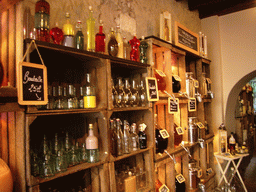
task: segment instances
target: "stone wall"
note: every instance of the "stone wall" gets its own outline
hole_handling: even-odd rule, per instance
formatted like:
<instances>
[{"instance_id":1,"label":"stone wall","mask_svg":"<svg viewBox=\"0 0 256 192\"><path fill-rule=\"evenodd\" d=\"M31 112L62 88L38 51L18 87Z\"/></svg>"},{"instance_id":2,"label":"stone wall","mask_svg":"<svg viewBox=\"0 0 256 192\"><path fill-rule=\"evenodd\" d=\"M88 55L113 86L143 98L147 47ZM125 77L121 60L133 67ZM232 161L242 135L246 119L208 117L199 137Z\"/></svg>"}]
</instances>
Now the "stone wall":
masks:
<instances>
[{"instance_id":1,"label":"stone wall","mask_svg":"<svg viewBox=\"0 0 256 192\"><path fill-rule=\"evenodd\" d=\"M115 27L120 23L122 36L127 38L129 41L135 31L139 39L142 36L149 36L153 35L159 37L160 29L160 14L165 11L171 12L172 30L173 37L174 33L174 23L177 21L192 31L198 33L201 29L201 22L197 11L189 11L187 1L185 0L109 0L60 0L47 0L50 4L50 25L52 29L57 21L58 22L60 29L65 21L65 13L68 12L71 14L71 20L74 25L79 18L83 23L83 32L86 33L86 20L88 17L89 12L88 8L90 4L93 8L95 20L96 18L95 32L98 32L99 20L103 20L105 34L109 34L110 27ZM30 7L32 16L34 13L36 0L25 0L25 6Z\"/></svg>"}]
</instances>

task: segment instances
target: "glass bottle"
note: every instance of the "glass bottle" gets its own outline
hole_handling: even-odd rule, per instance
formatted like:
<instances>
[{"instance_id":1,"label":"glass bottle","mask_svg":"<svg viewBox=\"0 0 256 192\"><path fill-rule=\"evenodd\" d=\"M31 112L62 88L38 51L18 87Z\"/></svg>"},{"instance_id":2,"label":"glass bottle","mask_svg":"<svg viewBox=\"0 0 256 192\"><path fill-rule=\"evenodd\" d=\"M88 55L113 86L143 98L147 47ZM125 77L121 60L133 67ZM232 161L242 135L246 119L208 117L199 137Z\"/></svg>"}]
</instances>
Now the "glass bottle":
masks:
<instances>
[{"instance_id":1,"label":"glass bottle","mask_svg":"<svg viewBox=\"0 0 256 192\"><path fill-rule=\"evenodd\" d=\"M156 149L156 153L163 153L165 149L166 151L168 144L168 138L163 138L161 134L160 135L160 131L163 129L157 124L157 114L154 115L155 119L154 121L155 125L155 139Z\"/></svg>"},{"instance_id":2,"label":"glass bottle","mask_svg":"<svg viewBox=\"0 0 256 192\"><path fill-rule=\"evenodd\" d=\"M124 127L123 131L124 129L123 136L123 153L125 154L129 154L130 152L130 137L129 128L129 124L125 119L124 122Z\"/></svg>"},{"instance_id":3,"label":"glass bottle","mask_svg":"<svg viewBox=\"0 0 256 192\"><path fill-rule=\"evenodd\" d=\"M130 60L135 61L139 61L139 50L140 42L137 38L135 33L133 39L130 40L129 43L131 45Z\"/></svg>"},{"instance_id":4,"label":"glass bottle","mask_svg":"<svg viewBox=\"0 0 256 192\"><path fill-rule=\"evenodd\" d=\"M83 87L81 86L79 87L79 91L78 106L81 110L82 109L84 108L84 100L83 96L84 98Z\"/></svg>"},{"instance_id":5,"label":"glass bottle","mask_svg":"<svg viewBox=\"0 0 256 192\"><path fill-rule=\"evenodd\" d=\"M191 98L195 98L195 91L194 80L192 76L193 76L193 72L186 72L186 89L187 95Z\"/></svg>"},{"instance_id":6,"label":"glass bottle","mask_svg":"<svg viewBox=\"0 0 256 192\"><path fill-rule=\"evenodd\" d=\"M61 30L58 26L58 22L56 22L55 27L50 30L50 36L53 41L54 45L55 44L61 45L64 37L64 32L63 34L62 28Z\"/></svg>"},{"instance_id":7,"label":"glass bottle","mask_svg":"<svg viewBox=\"0 0 256 192\"><path fill-rule=\"evenodd\" d=\"M92 74L88 73L86 75L86 83L83 89L84 93L84 108L96 108L96 98L95 87L92 83L91 79L91 75Z\"/></svg>"},{"instance_id":8,"label":"glass bottle","mask_svg":"<svg viewBox=\"0 0 256 192\"><path fill-rule=\"evenodd\" d=\"M125 107L129 107L131 103L130 104L131 93L129 79L127 78L125 78L124 89L124 96L123 98Z\"/></svg>"},{"instance_id":9,"label":"glass bottle","mask_svg":"<svg viewBox=\"0 0 256 192\"><path fill-rule=\"evenodd\" d=\"M100 20L99 31L96 35L95 38L95 51L97 52L104 53L105 51L105 39L106 39L105 35L103 31L103 24L102 20Z\"/></svg>"},{"instance_id":10,"label":"glass bottle","mask_svg":"<svg viewBox=\"0 0 256 192\"><path fill-rule=\"evenodd\" d=\"M130 104L132 107L137 107L139 104L139 100L140 100L138 91L137 84L135 80L136 79L132 79L132 85L130 91L131 89Z\"/></svg>"},{"instance_id":11,"label":"glass bottle","mask_svg":"<svg viewBox=\"0 0 256 192\"><path fill-rule=\"evenodd\" d=\"M75 47L78 49L83 50L84 48L84 36L82 30L82 23L79 19L77 22L76 29L77 27L77 31L75 37Z\"/></svg>"},{"instance_id":12,"label":"glass bottle","mask_svg":"<svg viewBox=\"0 0 256 192\"><path fill-rule=\"evenodd\" d=\"M166 74L163 72L155 69L154 72L155 70L155 76L157 80L157 84L159 92L160 91L165 91L166 87L166 82L165 77L166 79Z\"/></svg>"},{"instance_id":13,"label":"glass bottle","mask_svg":"<svg viewBox=\"0 0 256 192\"><path fill-rule=\"evenodd\" d=\"M125 36L123 39L123 55L124 53L123 58L126 59L130 59L130 47L128 42Z\"/></svg>"},{"instance_id":14,"label":"glass bottle","mask_svg":"<svg viewBox=\"0 0 256 192\"><path fill-rule=\"evenodd\" d=\"M94 163L99 161L99 156L98 143L98 139L95 135L94 137L93 128L93 124L89 124L89 130L88 137L86 139L86 147L88 154L88 159L87 159L89 163Z\"/></svg>"},{"instance_id":15,"label":"glass bottle","mask_svg":"<svg viewBox=\"0 0 256 192\"><path fill-rule=\"evenodd\" d=\"M63 97L63 93L62 86L58 86L57 89L57 96L56 97L54 107L55 105L55 109L63 109L63 100L64 102Z\"/></svg>"},{"instance_id":16,"label":"glass bottle","mask_svg":"<svg viewBox=\"0 0 256 192\"><path fill-rule=\"evenodd\" d=\"M183 137L183 135L182 134L178 134L177 129L175 128L179 127L174 123L174 146L177 147L179 146L182 141Z\"/></svg>"},{"instance_id":17,"label":"glass bottle","mask_svg":"<svg viewBox=\"0 0 256 192\"><path fill-rule=\"evenodd\" d=\"M229 145L230 153L233 155L235 155L236 151L235 153L235 149L236 141L234 137L234 133L232 131L231 133L231 137L229 139Z\"/></svg>"},{"instance_id":18,"label":"glass bottle","mask_svg":"<svg viewBox=\"0 0 256 192\"><path fill-rule=\"evenodd\" d=\"M117 104L119 107L124 107L124 85L121 77L118 77L117 80L117 85L116 90L118 95Z\"/></svg>"},{"instance_id":19,"label":"glass bottle","mask_svg":"<svg viewBox=\"0 0 256 192\"><path fill-rule=\"evenodd\" d=\"M113 106L115 107L119 107L118 104L118 94L114 84L113 79L111 79L112 92L112 96Z\"/></svg>"},{"instance_id":20,"label":"glass bottle","mask_svg":"<svg viewBox=\"0 0 256 192\"><path fill-rule=\"evenodd\" d=\"M146 149L147 147L147 136L145 132L146 126L144 123L142 124L140 124L139 127L139 134L138 132L139 140L139 148L142 149Z\"/></svg>"},{"instance_id":21,"label":"glass bottle","mask_svg":"<svg viewBox=\"0 0 256 192\"><path fill-rule=\"evenodd\" d=\"M50 40L49 30L50 22L50 4L46 1L44 0L40 0L36 2L35 9L35 25L37 40L49 42Z\"/></svg>"},{"instance_id":22,"label":"glass bottle","mask_svg":"<svg viewBox=\"0 0 256 192\"><path fill-rule=\"evenodd\" d=\"M142 36L142 39L139 46L140 54L140 61L141 63L145 63L146 65L147 61L147 54L148 44L145 40L144 36Z\"/></svg>"},{"instance_id":23,"label":"glass bottle","mask_svg":"<svg viewBox=\"0 0 256 192\"><path fill-rule=\"evenodd\" d=\"M70 109L74 109L74 86L70 84L68 86L67 104L67 108Z\"/></svg>"},{"instance_id":24,"label":"glass bottle","mask_svg":"<svg viewBox=\"0 0 256 192\"><path fill-rule=\"evenodd\" d=\"M184 181L181 183L178 181L176 177L175 178L175 191L178 192L185 192L186 190L186 185Z\"/></svg>"},{"instance_id":25,"label":"glass bottle","mask_svg":"<svg viewBox=\"0 0 256 192\"><path fill-rule=\"evenodd\" d=\"M110 31L110 36L108 44L108 54L115 57L119 54L118 53L119 49L117 40L116 40L114 28L111 28Z\"/></svg>"},{"instance_id":26,"label":"glass bottle","mask_svg":"<svg viewBox=\"0 0 256 192\"><path fill-rule=\"evenodd\" d=\"M119 118L117 118L116 121L116 137L115 141L116 139L116 143L117 151L116 149L117 153L117 156L119 156L123 155L123 133L121 129L121 122Z\"/></svg>"},{"instance_id":27,"label":"glass bottle","mask_svg":"<svg viewBox=\"0 0 256 192\"><path fill-rule=\"evenodd\" d=\"M220 143L221 147L220 145L221 151L221 153L226 153L226 142L224 137L222 135L221 140L221 145Z\"/></svg>"},{"instance_id":28,"label":"glass bottle","mask_svg":"<svg viewBox=\"0 0 256 192\"><path fill-rule=\"evenodd\" d=\"M71 158L71 143L70 139L69 134L67 131L65 134L64 149L64 153L65 153L64 155L67 168L69 164L70 166Z\"/></svg>"},{"instance_id":29,"label":"glass bottle","mask_svg":"<svg viewBox=\"0 0 256 192\"><path fill-rule=\"evenodd\" d=\"M143 107L145 107L147 102L147 95L145 86L144 81L145 80L141 80L140 82L139 89L139 105Z\"/></svg>"},{"instance_id":30,"label":"glass bottle","mask_svg":"<svg viewBox=\"0 0 256 192\"><path fill-rule=\"evenodd\" d=\"M67 88L65 85L63 88L63 105L62 103L63 109L68 109L68 99L69 99L67 95Z\"/></svg>"},{"instance_id":31,"label":"glass bottle","mask_svg":"<svg viewBox=\"0 0 256 192\"><path fill-rule=\"evenodd\" d=\"M75 146L72 146L71 149L71 156L70 165L74 166L75 165L79 163L79 159L75 151Z\"/></svg>"},{"instance_id":32,"label":"glass bottle","mask_svg":"<svg viewBox=\"0 0 256 192\"><path fill-rule=\"evenodd\" d=\"M42 171L41 177L47 177L45 178L49 177L52 177L54 174L52 167L50 163L50 157L47 153L45 156L44 154L44 159L42 164L42 168L43 172Z\"/></svg>"},{"instance_id":33,"label":"glass bottle","mask_svg":"<svg viewBox=\"0 0 256 192\"><path fill-rule=\"evenodd\" d=\"M178 75L176 79L175 77L177 76L172 75L172 87L173 93L179 93L180 89L181 89L181 85L180 81L177 80L178 77L179 79Z\"/></svg>"},{"instance_id":34,"label":"glass bottle","mask_svg":"<svg viewBox=\"0 0 256 192\"><path fill-rule=\"evenodd\" d=\"M87 22L87 51L93 51L94 53L95 49L95 19L93 17L93 13L92 6L89 6L89 17L86 22Z\"/></svg>"},{"instance_id":35,"label":"glass bottle","mask_svg":"<svg viewBox=\"0 0 256 192\"><path fill-rule=\"evenodd\" d=\"M76 91L76 87L74 85L73 88L73 105L74 109L80 108L78 107L79 103Z\"/></svg>"},{"instance_id":36,"label":"glass bottle","mask_svg":"<svg viewBox=\"0 0 256 192\"><path fill-rule=\"evenodd\" d=\"M67 170L67 169L65 165L64 158L61 152L62 151L57 151L57 156L55 161L56 165L55 164L55 169L57 173L59 172L63 172Z\"/></svg>"},{"instance_id":37,"label":"glass bottle","mask_svg":"<svg viewBox=\"0 0 256 192\"><path fill-rule=\"evenodd\" d=\"M122 39L121 33L120 26L117 26L116 29L116 39L118 43L118 52L117 57L122 58L124 57L124 48L123 43L124 45L123 41L123 37Z\"/></svg>"},{"instance_id":38,"label":"glass bottle","mask_svg":"<svg viewBox=\"0 0 256 192\"><path fill-rule=\"evenodd\" d=\"M133 123L131 126L131 131L130 136L131 140L130 145L131 143L131 148L130 146L131 151L137 151L139 147L139 144L138 135L136 131L137 125L136 127L136 123Z\"/></svg>"},{"instance_id":39,"label":"glass bottle","mask_svg":"<svg viewBox=\"0 0 256 192\"><path fill-rule=\"evenodd\" d=\"M117 156L117 142L116 138L117 140L116 134L116 130L115 123L113 119L110 119L110 129L111 137L111 141L110 145L111 153L113 156Z\"/></svg>"},{"instance_id":40,"label":"glass bottle","mask_svg":"<svg viewBox=\"0 0 256 192\"><path fill-rule=\"evenodd\" d=\"M70 14L67 12L65 16L66 16L66 22L63 26L64 37L63 41L63 45L66 46L71 47L75 47L74 40L74 28L72 24L71 23L70 18Z\"/></svg>"},{"instance_id":41,"label":"glass bottle","mask_svg":"<svg viewBox=\"0 0 256 192\"><path fill-rule=\"evenodd\" d=\"M86 144L84 143L82 143L81 154L81 162L86 162L87 160L87 155Z\"/></svg>"},{"instance_id":42,"label":"glass bottle","mask_svg":"<svg viewBox=\"0 0 256 192\"><path fill-rule=\"evenodd\" d=\"M207 86L206 74L204 71L202 74L202 95L206 97L208 93Z\"/></svg>"},{"instance_id":43,"label":"glass bottle","mask_svg":"<svg viewBox=\"0 0 256 192\"><path fill-rule=\"evenodd\" d=\"M49 110L54 108L54 102L53 91L53 87L50 85L48 85L48 102L46 106L46 110L47 108Z\"/></svg>"}]
</instances>

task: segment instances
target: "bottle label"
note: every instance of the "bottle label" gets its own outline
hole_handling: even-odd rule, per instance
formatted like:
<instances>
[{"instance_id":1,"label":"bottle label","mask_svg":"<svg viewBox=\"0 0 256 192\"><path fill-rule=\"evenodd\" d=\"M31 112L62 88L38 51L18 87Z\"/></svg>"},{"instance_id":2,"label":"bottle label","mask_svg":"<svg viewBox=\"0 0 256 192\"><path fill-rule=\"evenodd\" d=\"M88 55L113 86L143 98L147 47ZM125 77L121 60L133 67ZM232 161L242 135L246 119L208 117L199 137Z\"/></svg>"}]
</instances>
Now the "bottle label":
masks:
<instances>
[{"instance_id":1,"label":"bottle label","mask_svg":"<svg viewBox=\"0 0 256 192\"><path fill-rule=\"evenodd\" d=\"M84 108L96 108L96 96L84 96Z\"/></svg>"},{"instance_id":2,"label":"bottle label","mask_svg":"<svg viewBox=\"0 0 256 192\"><path fill-rule=\"evenodd\" d=\"M186 182L185 181L185 179L183 175L181 174L180 174L176 176L177 181L180 183Z\"/></svg>"}]
</instances>

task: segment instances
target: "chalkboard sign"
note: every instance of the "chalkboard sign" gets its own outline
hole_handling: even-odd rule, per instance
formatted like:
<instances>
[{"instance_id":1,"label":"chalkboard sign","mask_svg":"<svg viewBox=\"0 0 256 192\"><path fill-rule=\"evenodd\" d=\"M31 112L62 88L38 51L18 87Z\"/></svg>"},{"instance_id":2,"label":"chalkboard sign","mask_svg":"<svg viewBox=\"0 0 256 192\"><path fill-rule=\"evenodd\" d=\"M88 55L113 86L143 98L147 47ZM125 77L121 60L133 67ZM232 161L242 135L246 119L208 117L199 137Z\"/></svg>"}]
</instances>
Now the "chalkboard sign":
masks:
<instances>
[{"instance_id":1,"label":"chalkboard sign","mask_svg":"<svg viewBox=\"0 0 256 192\"><path fill-rule=\"evenodd\" d=\"M194 98L190 98L188 102L188 111L191 112L196 111L196 99Z\"/></svg>"},{"instance_id":2,"label":"chalkboard sign","mask_svg":"<svg viewBox=\"0 0 256 192\"><path fill-rule=\"evenodd\" d=\"M19 67L18 70L17 74L18 94L18 103L22 105L43 105L47 104L48 100L47 89L47 70L45 66L45 65L30 63L26 62L22 62Z\"/></svg>"},{"instance_id":3,"label":"chalkboard sign","mask_svg":"<svg viewBox=\"0 0 256 192\"><path fill-rule=\"evenodd\" d=\"M164 184L159 188L159 192L169 192L169 188Z\"/></svg>"},{"instance_id":4,"label":"chalkboard sign","mask_svg":"<svg viewBox=\"0 0 256 192\"><path fill-rule=\"evenodd\" d=\"M186 182L185 181L185 179L183 175L181 174L180 174L176 176L177 181L180 183Z\"/></svg>"},{"instance_id":5,"label":"chalkboard sign","mask_svg":"<svg viewBox=\"0 0 256 192\"><path fill-rule=\"evenodd\" d=\"M175 101L174 99L169 97L168 100L168 110L169 108L168 112L171 114L178 112L179 112L179 99L175 98Z\"/></svg>"},{"instance_id":6,"label":"chalkboard sign","mask_svg":"<svg viewBox=\"0 0 256 192\"><path fill-rule=\"evenodd\" d=\"M156 78L150 77L146 77L146 83L147 93L148 101L157 101L159 100L158 91L157 83Z\"/></svg>"},{"instance_id":7,"label":"chalkboard sign","mask_svg":"<svg viewBox=\"0 0 256 192\"><path fill-rule=\"evenodd\" d=\"M195 54L199 55L199 35L191 31L177 22L175 22L175 44L180 47Z\"/></svg>"}]
</instances>

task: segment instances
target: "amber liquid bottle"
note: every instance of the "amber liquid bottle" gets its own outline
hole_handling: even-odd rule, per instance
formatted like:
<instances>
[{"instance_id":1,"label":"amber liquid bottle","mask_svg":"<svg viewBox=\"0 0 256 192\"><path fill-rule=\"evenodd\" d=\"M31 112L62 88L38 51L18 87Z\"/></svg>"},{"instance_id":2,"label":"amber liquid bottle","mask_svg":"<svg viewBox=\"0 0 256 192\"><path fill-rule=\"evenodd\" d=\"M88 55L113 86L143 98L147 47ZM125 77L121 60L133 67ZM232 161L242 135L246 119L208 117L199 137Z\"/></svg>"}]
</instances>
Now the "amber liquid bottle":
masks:
<instances>
[{"instance_id":1,"label":"amber liquid bottle","mask_svg":"<svg viewBox=\"0 0 256 192\"><path fill-rule=\"evenodd\" d=\"M108 43L108 54L112 56L116 57L118 53L118 43L115 36L115 33L113 28L111 28L111 34L110 39Z\"/></svg>"},{"instance_id":2,"label":"amber liquid bottle","mask_svg":"<svg viewBox=\"0 0 256 192\"><path fill-rule=\"evenodd\" d=\"M182 141L183 137L183 135L182 134L178 134L177 129L175 128L179 127L175 124L174 125L174 146L177 147L179 146Z\"/></svg>"},{"instance_id":3,"label":"amber liquid bottle","mask_svg":"<svg viewBox=\"0 0 256 192\"><path fill-rule=\"evenodd\" d=\"M168 145L168 138L163 138L161 134L160 135L160 131L163 130L158 126L157 121L157 114L155 114L155 139L156 149L156 153L164 153L164 150L166 150Z\"/></svg>"}]
</instances>

